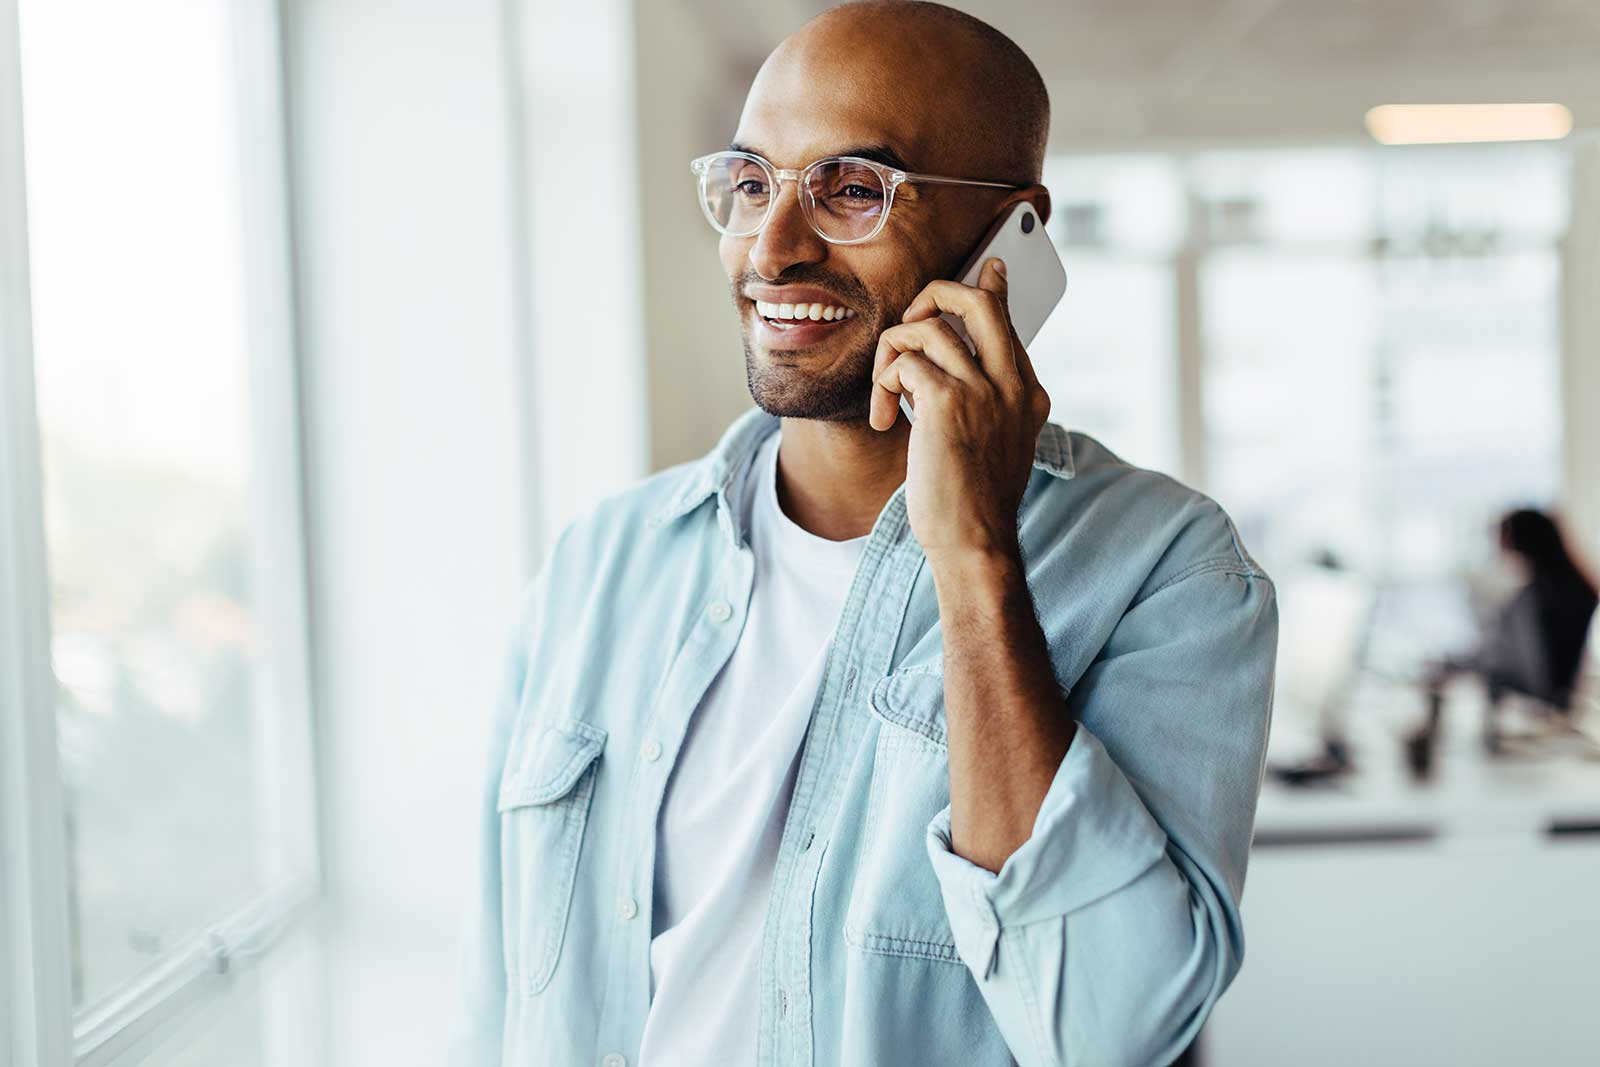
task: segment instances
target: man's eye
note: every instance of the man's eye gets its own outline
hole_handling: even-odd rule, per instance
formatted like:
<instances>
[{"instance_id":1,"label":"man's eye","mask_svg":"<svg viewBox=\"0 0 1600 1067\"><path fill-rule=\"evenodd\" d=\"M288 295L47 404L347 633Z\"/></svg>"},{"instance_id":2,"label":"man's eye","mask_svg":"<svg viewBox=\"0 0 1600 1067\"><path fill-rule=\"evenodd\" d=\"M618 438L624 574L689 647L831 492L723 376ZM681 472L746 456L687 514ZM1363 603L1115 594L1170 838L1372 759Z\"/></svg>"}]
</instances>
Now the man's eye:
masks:
<instances>
[{"instance_id":1,"label":"man's eye","mask_svg":"<svg viewBox=\"0 0 1600 1067\"><path fill-rule=\"evenodd\" d=\"M847 210L864 210L873 208L883 200L882 190L870 186L852 183L837 187L827 198L827 202L832 210L840 211Z\"/></svg>"},{"instance_id":2,"label":"man's eye","mask_svg":"<svg viewBox=\"0 0 1600 1067\"><path fill-rule=\"evenodd\" d=\"M738 183L734 187L735 191L746 196L757 196L764 195L766 191L764 183L754 179L748 179Z\"/></svg>"}]
</instances>

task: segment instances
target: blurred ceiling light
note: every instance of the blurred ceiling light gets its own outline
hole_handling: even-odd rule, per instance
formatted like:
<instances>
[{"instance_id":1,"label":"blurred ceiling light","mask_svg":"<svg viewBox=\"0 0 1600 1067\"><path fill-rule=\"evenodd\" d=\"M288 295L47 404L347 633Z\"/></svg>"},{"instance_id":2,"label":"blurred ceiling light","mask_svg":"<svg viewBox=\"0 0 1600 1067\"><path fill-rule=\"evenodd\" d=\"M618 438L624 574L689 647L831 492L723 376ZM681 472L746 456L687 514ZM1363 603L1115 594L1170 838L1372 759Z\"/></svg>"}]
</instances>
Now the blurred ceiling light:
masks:
<instances>
[{"instance_id":1,"label":"blurred ceiling light","mask_svg":"<svg viewBox=\"0 0 1600 1067\"><path fill-rule=\"evenodd\" d=\"M1570 132L1573 124L1571 112L1563 105L1551 103L1527 104L1423 105L1383 105L1370 109L1365 116L1366 128L1378 142L1389 145L1406 144L1479 142L1560 139Z\"/></svg>"}]
</instances>

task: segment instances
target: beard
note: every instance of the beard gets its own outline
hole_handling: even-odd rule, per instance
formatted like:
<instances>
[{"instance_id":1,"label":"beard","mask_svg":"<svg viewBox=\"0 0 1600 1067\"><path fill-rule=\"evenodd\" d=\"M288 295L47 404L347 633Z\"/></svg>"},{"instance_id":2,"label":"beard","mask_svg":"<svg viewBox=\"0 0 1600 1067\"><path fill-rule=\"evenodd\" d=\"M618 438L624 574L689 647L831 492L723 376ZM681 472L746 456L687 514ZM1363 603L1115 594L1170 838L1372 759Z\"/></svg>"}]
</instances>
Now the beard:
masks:
<instances>
[{"instance_id":1,"label":"beard","mask_svg":"<svg viewBox=\"0 0 1600 1067\"><path fill-rule=\"evenodd\" d=\"M807 366L777 365L763 358L746 331L743 340L748 389L754 402L766 412L776 416L839 422L865 421L869 414L873 366L876 350L875 342L861 345L820 371Z\"/></svg>"},{"instance_id":2,"label":"beard","mask_svg":"<svg viewBox=\"0 0 1600 1067\"><path fill-rule=\"evenodd\" d=\"M809 357L799 361L800 365L781 364L763 356L753 342L748 321L740 318L748 388L753 401L763 410L775 416L838 422L866 421L869 413L877 338L886 325L877 322L880 306L856 280L810 270L801 270L779 280L775 284L816 284L834 293L856 310L857 320L875 324L842 359L827 361L825 357ZM742 312L745 306L740 294L746 284L759 281L754 275L744 275L733 279L732 294L735 304ZM826 362L821 369L812 365Z\"/></svg>"}]
</instances>

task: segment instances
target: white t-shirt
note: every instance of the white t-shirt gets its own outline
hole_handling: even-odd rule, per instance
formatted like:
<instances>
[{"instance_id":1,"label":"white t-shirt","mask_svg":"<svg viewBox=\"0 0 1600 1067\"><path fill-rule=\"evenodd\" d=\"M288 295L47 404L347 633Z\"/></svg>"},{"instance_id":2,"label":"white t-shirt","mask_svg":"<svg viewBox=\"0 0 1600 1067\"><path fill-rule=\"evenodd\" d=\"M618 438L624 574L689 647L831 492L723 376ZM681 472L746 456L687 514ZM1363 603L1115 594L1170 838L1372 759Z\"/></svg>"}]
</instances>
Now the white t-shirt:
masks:
<instances>
[{"instance_id":1,"label":"white t-shirt","mask_svg":"<svg viewBox=\"0 0 1600 1067\"><path fill-rule=\"evenodd\" d=\"M829 643L867 537L832 542L803 530L782 513L776 494L776 462L780 433L774 432L760 448L746 476L753 480L745 494L754 566L751 602L739 643L697 707L667 789L658 825L651 969L652 999L642 1038L640 1067L697 1067L754 1062L757 1033L757 978L769 886L795 780L799 753L815 701Z\"/></svg>"}]
</instances>

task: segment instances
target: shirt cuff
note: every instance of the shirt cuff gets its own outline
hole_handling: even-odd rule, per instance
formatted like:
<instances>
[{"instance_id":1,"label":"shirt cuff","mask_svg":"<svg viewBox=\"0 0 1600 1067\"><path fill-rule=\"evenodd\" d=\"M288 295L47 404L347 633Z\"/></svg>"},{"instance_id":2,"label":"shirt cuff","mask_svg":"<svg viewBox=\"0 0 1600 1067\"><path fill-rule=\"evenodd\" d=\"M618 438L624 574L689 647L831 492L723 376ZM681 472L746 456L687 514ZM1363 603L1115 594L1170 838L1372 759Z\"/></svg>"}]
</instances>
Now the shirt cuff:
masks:
<instances>
[{"instance_id":1,"label":"shirt cuff","mask_svg":"<svg viewBox=\"0 0 1600 1067\"><path fill-rule=\"evenodd\" d=\"M1164 856L1168 838L1096 736L1079 724L1038 812L1029 838L994 873L976 865L951 850L951 808L947 804L927 825L926 846L938 880L958 949L980 978L990 976L1001 929L1062 916L1096 901L1135 880Z\"/></svg>"}]
</instances>

